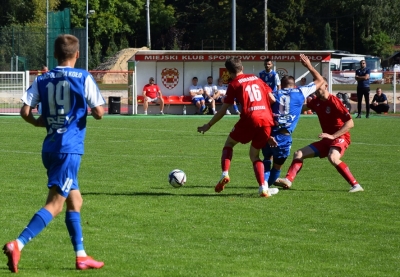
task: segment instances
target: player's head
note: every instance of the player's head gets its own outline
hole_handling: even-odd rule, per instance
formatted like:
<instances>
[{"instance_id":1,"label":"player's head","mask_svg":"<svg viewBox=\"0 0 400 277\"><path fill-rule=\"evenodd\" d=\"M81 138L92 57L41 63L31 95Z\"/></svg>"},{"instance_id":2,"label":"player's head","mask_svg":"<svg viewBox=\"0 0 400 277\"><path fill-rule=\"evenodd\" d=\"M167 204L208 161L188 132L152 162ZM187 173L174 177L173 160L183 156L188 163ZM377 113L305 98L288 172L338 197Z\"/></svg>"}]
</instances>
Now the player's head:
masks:
<instances>
[{"instance_id":1,"label":"player's head","mask_svg":"<svg viewBox=\"0 0 400 277\"><path fill-rule=\"evenodd\" d=\"M293 76L286 75L281 78L281 87L284 88L294 88L295 86L295 80Z\"/></svg>"},{"instance_id":2,"label":"player's head","mask_svg":"<svg viewBox=\"0 0 400 277\"><path fill-rule=\"evenodd\" d=\"M228 59L227 59L225 63L225 66L231 76L231 78L233 78L232 75L235 76L242 72L243 70L243 68L241 60L238 58L232 57Z\"/></svg>"},{"instance_id":3,"label":"player's head","mask_svg":"<svg viewBox=\"0 0 400 277\"><path fill-rule=\"evenodd\" d=\"M324 77L323 76L324 82L321 87L317 90L316 91L315 93L318 98L325 98L326 95L329 94L328 89L328 82L326 78Z\"/></svg>"},{"instance_id":4,"label":"player's head","mask_svg":"<svg viewBox=\"0 0 400 277\"><path fill-rule=\"evenodd\" d=\"M79 56L79 42L78 38L72 35L66 34L61 34L56 38L54 46L54 56L58 61L59 64L71 60L76 60Z\"/></svg>"},{"instance_id":5,"label":"player's head","mask_svg":"<svg viewBox=\"0 0 400 277\"><path fill-rule=\"evenodd\" d=\"M300 81L300 85L302 86L306 85L307 80L306 79L305 77L302 77Z\"/></svg>"},{"instance_id":6,"label":"player's head","mask_svg":"<svg viewBox=\"0 0 400 277\"><path fill-rule=\"evenodd\" d=\"M208 84L212 84L213 82L213 77L212 76L208 76L207 78L207 82Z\"/></svg>"},{"instance_id":7,"label":"player's head","mask_svg":"<svg viewBox=\"0 0 400 277\"><path fill-rule=\"evenodd\" d=\"M365 60L361 60L360 63L361 68L365 68L366 66L366 61Z\"/></svg>"},{"instance_id":8,"label":"player's head","mask_svg":"<svg viewBox=\"0 0 400 277\"><path fill-rule=\"evenodd\" d=\"M273 66L273 63L271 59L267 58L264 60L264 66L266 70L267 72L268 70L268 72L272 70Z\"/></svg>"},{"instance_id":9,"label":"player's head","mask_svg":"<svg viewBox=\"0 0 400 277\"><path fill-rule=\"evenodd\" d=\"M150 77L149 80L149 84L154 84L155 80L154 77Z\"/></svg>"},{"instance_id":10,"label":"player's head","mask_svg":"<svg viewBox=\"0 0 400 277\"><path fill-rule=\"evenodd\" d=\"M192 83L193 85L197 85L198 81L198 78L197 77L193 77L192 79Z\"/></svg>"},{"instance_id":11,"label":"player's head","mask_svg":"<svg viewBox=\"0 0 400 277\"><path fill-rule=\"evenodd\" d=\"M41 71L43 72L47 72L48 71L48 67L46 65L42 65L42 67Z\"/></svg>"},{"instance_id":12,"label":"player's head","mask_svg":"<svg viewBox=\"0 0 400 277\"><path fill-rule=\"evenodd\" d=\"M382 90L379 86L376 90L376 94L378 94L380 96L382 94Z\"/></svg>"},{"instance_id":13,"label":"player's head","mask_svg":"<svg viewBox=\"0 0 400 277\"><path fill-rule=\"evenodd\" d=\"M221 78L218 78L218 85L222 85L223 83L223 78L219 77Z\"/></svg>"}]
</instances>

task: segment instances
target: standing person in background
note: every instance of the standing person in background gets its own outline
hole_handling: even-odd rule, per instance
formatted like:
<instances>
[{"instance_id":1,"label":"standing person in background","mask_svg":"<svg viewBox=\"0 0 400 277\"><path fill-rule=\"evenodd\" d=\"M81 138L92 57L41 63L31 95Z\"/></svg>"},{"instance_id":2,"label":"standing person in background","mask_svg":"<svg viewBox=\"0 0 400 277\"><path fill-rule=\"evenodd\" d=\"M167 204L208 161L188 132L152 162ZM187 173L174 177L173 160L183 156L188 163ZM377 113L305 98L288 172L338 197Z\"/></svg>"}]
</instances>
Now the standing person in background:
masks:
<instances>
[{"instance_id":1,"label":"standing person in background","mask_svg":"<svg viewBox=\"0 0 400 277\"><path fill-rule=\"evenodd\" d=\"M379 86L376 90L376 94L375 94L370 107L373 110L377 113L380 114L383 112L383 113L387 113L389 109L388 101L386 96L383 92L382 94L382 90Z\"/></svg>"},{"instance_id":2,"label":"standing person in background","mask_svg":"<svg viewBox=\"0 0 400 277\"><path fill-rule=\"evenodd\" d=\"M259 74L259 76L272 90L273 91L281 89L281 85L279 77L279 74L273 70L273 67L274 65L270 58L269 60L268 58L264 60L264 64L265 70L261 71Z\"/></svg>"},{"instance_id":3,"label":"standing person in background","mask_svg":"<svg viewBox=\"0 0 400 277\"><path fill-rule=\"evenodd\" d=\"M213 84L213 78L212 76L208 76L207 79L207 83L203 88L204 93L205 103L210 103L211 105L212 111L214 115L216 113L215 104L215 96L214 96L218 91L217 86Z\"/></svg>"},{"instance_id":4,"label":"standing person in background","mask_svg":"<svg viewBox=\"0 0 400 277\"><path fill-rule=\"evenodd\" d=\"M358 113L356 118L361 118L361 112L362 100L363 96L364 96L366 107L366 118L369 118L370 108L370 101L369 97L370 89L370 71L371 70L366 67L366 62L367 61L364 60L360 61L360 68L356 70L356 74L355 78L357 82L357 98L358 104L357 102Z\"/></svg>"},{"instance_id":5,"label":"standing person in background","mask_svg":"<svg viewBox=\"0 0 400 277\"><path fill-rule=\"evenodd\" d=\"M275 101L271 93L271 89L261 80L256 76L249 74L244 74L241 60L237 58L230 58L225 62L225 66L229 73L232 80L228 86L226 98L219 112L213 116L209 123L197 128L197 131L204 134L225 115L228 108L233 104L236 98L242 105L242 112L238 121L228 136L222 151L221 162L222 175L219 181L215 187L215 192L219 193L224 190L225 185L231 181L228 173L233 154L233 147L238 143L246 144L251 142L249 156L253 164L253 168L259 187L259 195L262 197L268 197L273 194L264 183L264 167L262 162L259 157L260 150L267 143L273 123L271 108L271 101Z\"/></svg>"},{"instance_id":6,"label":"standing person in background","mask_svg":"<svg viewBox=\"0 0 400 277\"><path fill-rule=\"evenodd\" d=\"M192 84L189 88L189 92L191 97L192 97L192 104L196 106L198 110L197 114L201 115L202 114L207 114L208 110L208 108L205 104L205 100L203 95L204 93L202 86L198 85L198 78L193 76L192 80Z\"/></svg>"},{"instance_id":7,"label":"standing person in background","mask_svg":"<svg viewBox=\"0 0 400 277\"><path fill-rule=\"evenodd\" d=\"M105 102L93 78L86 70L73 68L79 56L79 40L73 35L60 35L55 39L54 55L58 62L58 66L45 75L38 76L21 98L24 104L20 112L22 118L29 123L37 127L46 127L47 133L43 143L42 154L43 164L47 171L48 181L47 185L49 189L45 206L36 213L17 239L5 244L3 250L8 259L8 267L11 272L18 272L18 264L23 247L43 230L63 209L66 202L66 212L65 221L76 255L76 269L81 270L103 267L104 263L95 260L87 255L84 249L80 212L83 201L79 188L77 176L80 167L81 157L84 152L84 141L86 132L87 106L91 107L91 115L98 120L103 118L104 110L102 106ZM40 101L42 105L42 115L38 118L33 117L32 110Z\"/></svg>"},{"instance_id":8,"label":"standing person in background","mask_svg":"<svg viewBox=\"0 0 400 277\"><path fill-rule=\"evenodd\" d=\"M150 77L149 79L149 83L144 86L143 91L143 104L144 114L147 115L147 111L149 103L150 102L160 104L160 114L163 115L164 101L161 91L159 87L155 82L154 77Z\"/></svg>"}]
</instances>

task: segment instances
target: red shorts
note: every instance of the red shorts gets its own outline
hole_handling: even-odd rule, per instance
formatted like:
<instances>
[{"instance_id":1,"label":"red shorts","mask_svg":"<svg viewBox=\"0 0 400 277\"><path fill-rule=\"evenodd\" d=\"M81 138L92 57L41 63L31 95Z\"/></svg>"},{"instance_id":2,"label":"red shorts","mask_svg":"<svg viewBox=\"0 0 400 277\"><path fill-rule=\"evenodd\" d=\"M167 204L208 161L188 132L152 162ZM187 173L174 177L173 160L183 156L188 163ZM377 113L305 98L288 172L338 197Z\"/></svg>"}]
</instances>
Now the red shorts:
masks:
<instances>
[{"instance_id":1,"label":"red shorts","mask_svg":"<svg viewBox=\"0 0 400 277\"><path fill-rule=\"evenodd\" d=\"M267 143L271 130L271 126L255 126L247 121L239 120L234 127L230 133L230 137L234 140L243 144L247 144L251 141L252 146L257 149L262 149Z\"/></svg>"},{"instance_id":2,"label":"red shorts","mask_svg":"<svg viewBox=\"0 0 400 277\"><path fill-rule=\"evenodd\" d=\"M330 148L334 147L338 149L340 153L341 156L343 156L345 151L348 147L350 143L351 142L347 140L342 136L333 140L332 140L325 138L317 142L315 142L310 145L320 158L324 158L328 156L330 149Z\"/></svg>"}]
</instances>

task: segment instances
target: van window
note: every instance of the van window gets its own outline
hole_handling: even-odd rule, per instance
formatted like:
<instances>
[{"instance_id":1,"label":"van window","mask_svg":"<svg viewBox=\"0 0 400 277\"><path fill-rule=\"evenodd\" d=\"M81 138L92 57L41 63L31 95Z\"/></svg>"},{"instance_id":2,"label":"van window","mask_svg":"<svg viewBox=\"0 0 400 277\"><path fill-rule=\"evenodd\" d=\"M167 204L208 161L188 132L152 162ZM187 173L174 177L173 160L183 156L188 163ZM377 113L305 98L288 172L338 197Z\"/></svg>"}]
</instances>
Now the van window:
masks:
<instances>
[{"instance_id":1,"label":"van window","mask_svg":"<svg viewBox=\"0 0 400 277\"><path fill-rule=\"evenodd\" d=\"M358 64L354 63L342 63L342 70L345 71L355 71L356 69L356 65Z\"/></svg>"}]
</instances>

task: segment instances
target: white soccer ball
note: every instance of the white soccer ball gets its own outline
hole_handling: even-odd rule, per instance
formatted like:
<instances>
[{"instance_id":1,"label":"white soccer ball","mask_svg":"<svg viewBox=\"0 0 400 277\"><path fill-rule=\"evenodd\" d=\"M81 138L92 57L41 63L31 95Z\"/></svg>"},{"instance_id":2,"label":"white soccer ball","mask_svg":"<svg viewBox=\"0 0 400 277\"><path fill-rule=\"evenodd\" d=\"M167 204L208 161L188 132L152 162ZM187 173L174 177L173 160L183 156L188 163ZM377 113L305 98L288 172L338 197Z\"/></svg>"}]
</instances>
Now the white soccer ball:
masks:
<instances>
[{"instance_id":1,"label":"white soccer ball","mask_svg":"<svg viewBox=\"0 0 400 277\"><path fill-rule=\"evenodd\" d=\"M178 169L175 169L170 172L168 177L170 185L176 188L178 188L184 185L186 181L186 175L182 170Z\"/></svg>"}]
</instances>

